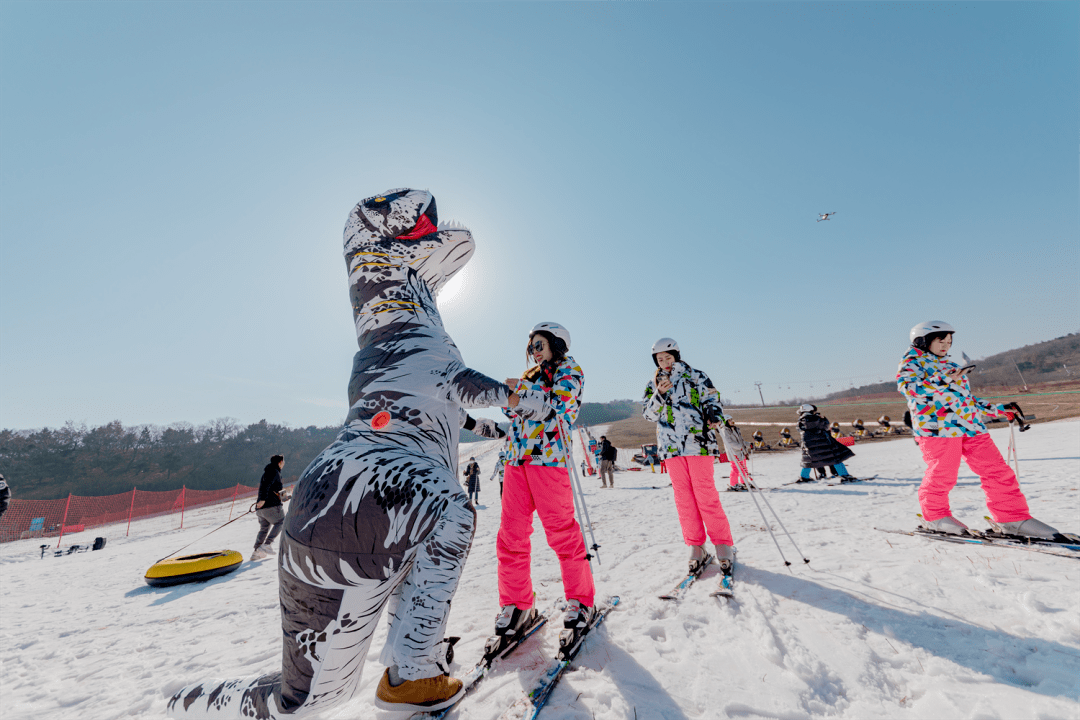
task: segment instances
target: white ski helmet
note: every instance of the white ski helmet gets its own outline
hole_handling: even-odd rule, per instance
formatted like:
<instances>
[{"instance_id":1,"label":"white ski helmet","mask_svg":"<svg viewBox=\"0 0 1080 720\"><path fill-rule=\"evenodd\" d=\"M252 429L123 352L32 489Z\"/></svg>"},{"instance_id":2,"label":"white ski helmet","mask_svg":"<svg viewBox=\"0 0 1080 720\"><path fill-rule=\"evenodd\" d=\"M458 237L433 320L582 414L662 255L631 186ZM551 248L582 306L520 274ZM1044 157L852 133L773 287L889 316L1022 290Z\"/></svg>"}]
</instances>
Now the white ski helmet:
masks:
<instances>
[{"instance_id":1,"label":"white ski helmet","mask_svg":"<svg viewBox=\"0 0 1080 720\"><path fill-rule=\"evenodd\" d=\"M911 328L909 336L911 344L918 349L925 350L925 337L933 333L955 333L955 329L951 325L944 321L936 320L930 320L918 324Z\"/></svg>"},{"instance_id":2,"label":"white ski helmet","mask_svg":"<svg viewBox=\"0 0 1080 720\"><path fill-rule=\"evenodd\" d=\"M673 351L677 353L681 352L677 343L673 338L664 337L658 340L653 344L651 353L654 355L660 352L666 352L670 353Z\"/></svg>"},{"instance_id":3,"label":"white ski helmet","mask_svg":"<svg viewBox=\"0 0 1080 720\"><path fill-rule=\"evenodd\" d=\"M803 404L798 407L798 412L800 416L816 412L817 408L814 404Z\"/></svg>"},{"instance_id":4,"label":"white ski helmet","mask_svg":"<svg viewBox=\"0 0 1080 720\"><path fill-rule=\"evenodd\" d=\"M563 341L568 352L571 345L571 338L567 329L558 323L550 322L540 322L532 329L531 334L540 331L544 331Z\"/></svg>"}]
</instances>

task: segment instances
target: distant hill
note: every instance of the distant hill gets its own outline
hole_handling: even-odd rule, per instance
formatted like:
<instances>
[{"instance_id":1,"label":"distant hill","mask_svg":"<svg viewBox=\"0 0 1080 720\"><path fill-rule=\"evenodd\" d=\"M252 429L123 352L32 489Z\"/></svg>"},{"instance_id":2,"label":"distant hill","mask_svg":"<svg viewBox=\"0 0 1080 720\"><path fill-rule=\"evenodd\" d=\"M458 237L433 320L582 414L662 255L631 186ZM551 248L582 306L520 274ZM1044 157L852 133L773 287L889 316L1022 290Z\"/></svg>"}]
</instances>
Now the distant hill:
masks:
<instances>
[{"instance_id":1,"label":"distant hill","mask_svg":"<svg viewBox=\"0 0 1080 720\"><path fill-rule=\"evenodd\" d=\"M1002 352L988 357L973 360L977 366L970 376L972 388L1004 387L1023 388L1025 384L1031 385L1080 379L1080 334L1073 333L1052 340ZM819 400L837 400L850 397L896 392L895 381L887 381L830 393Z\"/></svg>"},{"instance_id":2,"label":"distant hill","mask_svg":"<svg viewBox=\"0 0 1080 720\"><path fill-rule=\"evenodd\" d=\"M641 403L637 401L627 400L617 400L604 403L583 403L577 421L575 425L590 426L609 423L628 418L640 413Z\"/></svg>"}]
</instances>

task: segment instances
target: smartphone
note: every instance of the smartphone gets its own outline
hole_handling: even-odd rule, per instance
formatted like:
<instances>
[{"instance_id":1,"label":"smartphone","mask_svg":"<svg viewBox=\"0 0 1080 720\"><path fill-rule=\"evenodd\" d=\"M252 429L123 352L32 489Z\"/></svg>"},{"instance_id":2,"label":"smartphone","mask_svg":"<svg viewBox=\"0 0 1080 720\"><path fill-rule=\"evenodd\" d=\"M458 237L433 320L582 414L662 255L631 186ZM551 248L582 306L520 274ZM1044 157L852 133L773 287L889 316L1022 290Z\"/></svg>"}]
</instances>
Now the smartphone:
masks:
<instances>
[{"instance_id":1,"label":"smartphone","mask_svg":"<svg viewBox=\"0 0 1080 720\"><path fill-rule=\"evenodd\" d=\"M966 374L968 373L976 367L976 364L970 364L964 366L959 369L961 373Z\"/></svg>"},{"instance_id":2,"label":"smartphone","mask_svg":"<svg viewBox=\"0 0 1080 720\"><path fill-rule=\"evenodd\" d=\"M659 385L662 381L666 380L670 381L669 372L663 370L659 370L654 381L658 391L659 389Z\"/></svg>"}]
</instances>

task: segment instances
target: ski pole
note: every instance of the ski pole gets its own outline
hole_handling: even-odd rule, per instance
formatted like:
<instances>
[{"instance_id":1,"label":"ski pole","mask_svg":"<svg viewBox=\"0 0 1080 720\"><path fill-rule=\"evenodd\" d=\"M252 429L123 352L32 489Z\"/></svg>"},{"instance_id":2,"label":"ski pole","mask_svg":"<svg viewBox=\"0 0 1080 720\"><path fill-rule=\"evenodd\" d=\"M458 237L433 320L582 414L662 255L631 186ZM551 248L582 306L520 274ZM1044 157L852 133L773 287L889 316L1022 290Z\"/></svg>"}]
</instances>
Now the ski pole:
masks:
<instances>
[{"instance_id":1,"label":"ski pole","mask_svg":"<svg viewBox=\"0 0 1080 720\"><path fill-rule=\"evenodd\" d=\"M755 491L761 494L761 498L775 518L777 522L780 526L784 533L792 543L793 546L807 565L810 561L801 551L790 532L787 531L778 514L761 490L757 487L755 482L752 486L752 492ZM741 459L739 464L742 464Z\"/></svg>"},{"instance_id":2,"label":"ski pole","mask_svg":"<svg viewBox=\"0 0 1080 720\"><path fill-rule=\"evenodd\" d=\"M751 488L750 493L752 499L757 509L763 520L764 525L772 538L781 556L785 566L789 568L790 571L791 562L786 560L786 558L776 538L762 509L755 496L754 487L752 482L747 484Z\"/></svg>"},{"instance_id":3,"label":"ski pole","mask_svg":"<svg viewBox=\"0 0 1080 720\"><path fill-rule=\"evenodd\" d=\"M769 520L765 515L765 511L761 511L761 505L754 496L754 491L758 488L754 483L754 478L746 475L745 470L743 472L743 480L747 488L750 488L750 499L754 501L754 506L761 517L761 522L765 523L765 529L769 531L769 535L772 540L772 544L777 546L777 551L784 562L784 566L790 573L793 565L784 554L777 539L777 535L772 534L772 529L769 525ZM734 459L734 453L731 457L738 463L738 459Z\"/></svg>"},{"instance_id":4,"label":"ski pole","mask_svg":"<svg viewBox=\"0 0 1080 720\"><path fill-rule=\"evenodd\" d=\"M784 533L807 565L810 561L802 552L789 531L787 531L778 514L759 488L758 488L751 475L749 485L752 499L755 493L760 495L762 500L769 509ZM745 475L750 476L740 455L736 455L736 460L741 470ZM791 565L785 559L785 565ZM768 528L768 523L766 520L766 525ZM782 558L783 554L781 550Z\"/></svg>"},{"instance_id":5,"label":"ski pole","mask_svg":"<svg viewBox=\"0 0 1080 720\"><path fill-rule=\"evenodd\" d=\"M583 539L586 545L596 556L598 564L600 563L598 552L599 546L596 542L591 523L588 513L576 468L574 462L572 440L567 432L562 418L557 415L557 419L560 435L566 444L565 449L567 463L570 473L572 495ZM589 537L586 537L585 529L587 524ZM587 543L589 538L593 539L591 546ZM591 560L592 554L587 554L587 558Z\"/></svg>"},{"instance_id":6,"label":"ski pole","mask_svg":"<svg viewBox=\"0 0 1080 720\"><path fill-rule=\"evenodd\" d=\"M1018 458L1016 452L1016 442L1014 426L1013 422L1010 420L1009 424L1010 432L1010 441L1008 451L1009 459L1012 459L1017 482L1019 482L1020 476L1018 462Z\"/></svg>"},{"instance_id":7,"label":"ski pole","mask_svg":"<svg viewBox=\"0 0 1080 720\"><path fill-rule=\"evenodd\" d=\"M580 479L575 472L572 478L572 491L576 490L576 504L579 508L580 515L584 516L584 523L582 530L583 540L585 540L585 528L587 528L593 543L588 548L594 552L587 557L590 559L594 553L598 564L600 563L598 552L599 546L596 542L592 529L591 520L588 514L587 507L584 500L583 493L580 483ZM582 525L582 523L579 515L579 525Z\"/></svg>"}]
</instances>

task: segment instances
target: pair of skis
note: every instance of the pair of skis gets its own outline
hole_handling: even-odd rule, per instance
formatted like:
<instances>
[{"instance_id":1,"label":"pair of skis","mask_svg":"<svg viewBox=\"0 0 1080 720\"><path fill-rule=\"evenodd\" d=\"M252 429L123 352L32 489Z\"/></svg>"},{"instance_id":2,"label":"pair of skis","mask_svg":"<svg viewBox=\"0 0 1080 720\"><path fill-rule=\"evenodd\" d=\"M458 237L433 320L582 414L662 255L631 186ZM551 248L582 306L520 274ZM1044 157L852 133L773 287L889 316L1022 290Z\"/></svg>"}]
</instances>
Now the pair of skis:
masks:
<instances>
[{"instance_id":1,"label":"pair of skis","mask_svg":"<svg viewBox=\"0 0 1080 720\"><path fill-rule=\"evenodd\" d=\"M521 697L502 714L499 720L534 720L546 704L558 682L568 669L592 631L603 622L612 609L620 603L619 596L613 596L603 603L597 605L588 624L572 645L560 647L557 658L551 661L543 674L526 694Z\"/></svg>"},{"instance_id":2,"label":"pair of skis","mask_svg":"<svg viewBox=\"0 0 1080 720\"><path fill-rule=\"evenodd\" d=\"M982 545L1003 548L1011 548L1076 559L1080 559L1080 536L1070 533L1065 533L1052 540L1009 535L993 529L985 532L969 528L965 534L958 535L918 528L913 531L907 531L875 528L883 532L924 538L957 544Z\"/></svg>"},{"instance_id":3,"label":"pair of skis","mask_svg":"<svg viewBox=\"0 0 1080 720\"><path fill-rule=\"evenodd\" d=\"M871 481L879 477L879 475L875 475L865 478L855 478L848 480L840 480L837 482L827 482L826 487L834 487L842 485L847 485L855 483ZM838 480L838 478L832 478L829 480Z\"/></svg>"},{"instance_id":4,"label":"pair of skis","mask_svg":"<svg viewBox=\"0 0 1080 720\"><path fill-rule=\"evenodd\" d=\"M455 703L439 710L412 714L409 720L439 720L448 716L487 675L495 662L510 655L548 622L550 616L562 607L562 602L531 618L511 639L494 635L486 641L484 656L461 678L464 690ZM558 682L580 650L587 635L604 620L607 615L619 602L619 596L611 598L601 606L597 607L586 628L571 646L561 647L557 657L529 692L504 712L501 718L536 718Z\"/></svg>"},{"instance_id":5,"label":"pair of skis","mask_svg":"<svg viewBox=\"0 0 1080 720\"><path fill-rule=\"evenodd\" d=\"M502 636L492 636L486 640L484 654L478 662L461 678L464 691L453 704L439 710L427 712L422 711L410 716L409 720L439 720L445 717L458 706L471 691L486 677L494 662L510 655L530 637L542 628L547 622L551 613L557 611L561 604L556 604L544 612L535 614L519 631L509 638Z\"/></svg>"},{"instance_id":6,"label":"pair of skis","mask_svg":"<svg viewBox=\"0 0 1080 720\"><path fill-rule=\"evenodd\" d=\"M712 555L706 555L706 557L695 564L689 571L686 576L667 593L658 597L664 600L680 601L690 587L697 581L713 560ZM733 563L727 559L720 562L721 574L718 588L709 595L713 597L729 598L733 597L734 582L733 571Z\"/></svg>"},{"instance_id":7,"label":"pair of skis","mask_svg":"<svg viewBox=\"0 0 1080 720\"><path fill-rule=\"evenodd\" d=\"M876 479L880 475L875 475L865 478L858 478L846 481L832 482L825 483L825 486L832 487L860 482L864 482ZM804 479L800 478L799 480L783 483L782 486L788 486L796 484L820 484L820 479L814 478L810 478Z\"/></svg>"}]
</instances>

